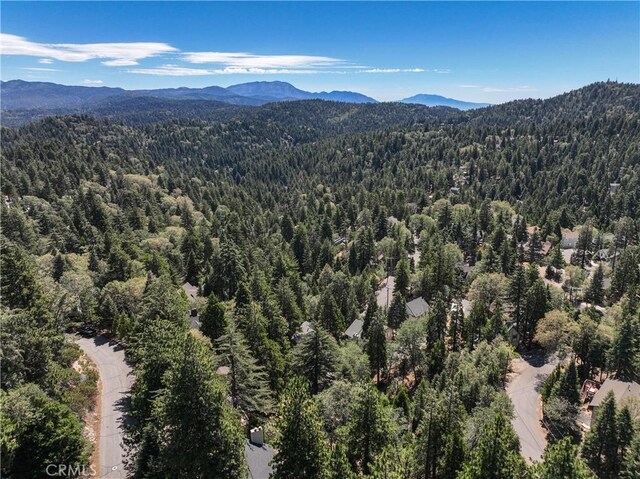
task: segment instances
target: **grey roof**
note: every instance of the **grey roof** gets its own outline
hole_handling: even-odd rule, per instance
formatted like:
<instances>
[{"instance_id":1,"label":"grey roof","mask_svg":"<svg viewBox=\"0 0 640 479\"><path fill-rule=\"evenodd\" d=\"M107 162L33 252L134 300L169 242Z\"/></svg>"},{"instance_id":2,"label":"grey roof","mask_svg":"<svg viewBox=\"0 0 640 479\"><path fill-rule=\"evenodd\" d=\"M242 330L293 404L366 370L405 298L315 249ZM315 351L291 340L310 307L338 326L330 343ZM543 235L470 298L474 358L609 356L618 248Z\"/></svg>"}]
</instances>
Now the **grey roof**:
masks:
<instances>
[{"instance_id":1,"label":"grey roof","mask_svg":"<svg viewBox=\"0 0 640 479\"><path fill-rule=\"evenodd\" d=\"M344 334L350 339L357 338L361 336L363 327L363 320L359 319L355 319L347 329Z\"/></svg>"},{"instance_id":2,"label":"grey roof","mask_svg":"<svg viewBox=\"0 0 640 479\"><path fill-rule=\"evenodd\" d=\"M310 321L305 321L301 324L300 329L300 333L304 335L314 331L313 325Z\"/></svg>"},{"instance_id":3,"label":"grey roof","mask_svg":"<svg viewBox=\"0 0 640 479\"><path fill-rule=\"evenodd\" d=\"M248 468L249 470L248 479L269 479L272 470L270 463L274 455L274 450L269 445L265 444L259 446L252 444L247 440L245 444L245 452Z\"/></svg>"},{"instance_id":4,"label":"grey roof","mask_svg":"<svg viewBox=\"0 0 640 479\"><path fill-rule=\"evenodd\" d=\"M199 316L189 316L188 319L191 328L196 329L200 329L201 325L201 322Z\"/></svg>"},{"instance_id":5,"label":"grey roof","mask_svg":"<svg viewBox=\"0 0 640 479\"><path fill-rule=\"evenodd\" d=\"M197 297L198 297L198 287L196 286L191 285L189 282L185 282L182 287L186 294L187 294L188 298L193 299Z\"/></svg>"},{"instance_id":6,"label":"grey roof","mask_svg":"<svg viewBox=\"0 0 640 479\"><path fill-rule=\"evenodd\" d=\"M416 318L423 316L428 313L430 308L428 304L421 296L411 301L406 304L406 313L411 316Z\"/></svg>"},{"instance_id":7,"label":"grey roof","mask_svg":"<svg viewBox=\"0 0 640 479\"><path fill-rule=\"evenodd\" d=\"M610 391L613 391L614 394L618 403L625 397L635 397L640 398L640 385L634 381L630 382L623 381L607 378L597 392L595 394L589 405L591 407L596 407L600 405Z\"/></svg>"}]
</instances>

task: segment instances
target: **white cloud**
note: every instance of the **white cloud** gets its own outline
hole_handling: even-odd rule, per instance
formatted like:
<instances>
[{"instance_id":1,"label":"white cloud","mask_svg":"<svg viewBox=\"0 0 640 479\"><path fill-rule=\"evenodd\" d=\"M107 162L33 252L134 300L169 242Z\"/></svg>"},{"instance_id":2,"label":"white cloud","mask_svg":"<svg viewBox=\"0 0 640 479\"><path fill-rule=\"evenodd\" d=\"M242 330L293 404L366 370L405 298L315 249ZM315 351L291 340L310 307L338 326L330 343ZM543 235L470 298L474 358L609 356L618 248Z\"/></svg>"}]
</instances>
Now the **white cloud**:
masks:
<instances>
[{"instance_id":1,"label":"white cloud","mask_svg":"<svg viewBox=\"0 0 640 479\"><path fill-rule=\"evenodd\" d=\"M283 74L301 74L305 75L318 74L338 74L361 73L392 73L421 72L425 70L417 68L411 69L371 69L351 71L331 70L316 69L310 68L305 69L287 68L260 68L228 67L213 69L185 67L172 64L167 64L151 68L139 68L127 70L130 73L163 76L194 76L237 75L249 74L258 75Z\"/></svg>"},{"instance_id":2,"label":"white cloud","mask_svg":"<svg viewBox=\"0 0 640 479\"><path fill-rule=\"evenodd\" d=\"M261 55L243 52L188 52L183 55L183 58L186 62L196 64L221 64L229 67L274 69L283 68L302 68L335 66L344 62L340 59L322 56L298 55Z\"/></svg>"},{"instance_id":3,"label":"white cloud","mask_svg":"<svg viewBox=\"0 0 640 479\"><path fill-rule=\"evenodd\" d=\"M10 34L0 33L0 55L16 55L46 57L42 60L53 59L68 62L82 62L95 59L105 59L102 63L108 66L125 66L136 65L139 60L165 53L178 51L177 49L165 43L140 42L128 43L63 44L51 44L32 42L23 37Z\"/></svg>"},{"instance_id":4,"label":"white cloud","mask_svg":"<svg viewBox=\"0 0 640 479\"><path fill-rule=\"evenodd\" d=\"M470 84L462 84L457 86L460 88L480 88L480 85Z\"/></svg>"},{"instance_id":5,"label":"white cloud","mask_svg":"<svg viewBox=\"0 0 640 479\"><path fill-rule=\"evenodd\" d=\"M104 82L101 80L95 80L85 79L84 81L83 79L83 84L88 85L102 85Z\"/></svg>"},{"instance_id":6,"label":"white cloud","mask_svg":"<svg viewBox=\"0 0 640 479\"><path fill-rule=\"evenodd\" d=\"M439 68L437 69L433 69L434 74L435 73L442 74L446 74L451 73L451 70L446 68Z\"/></svg>"},{"instance_id":7,"label":"white cloud","mask_svg":"<svg viewBox=\"0 0 640 479\"><path fill-rule=\"evenodd\" d=\"M53 60L46 58L42 58L38 60L38 63L43 64L52 64L54 63Z\"/></svg>"},{"instance_id":8,"label":"white cloud","mask_svg":"<svg viewBox=\"0 0 640 479\"><path fill-rule=\"evenodd\" d=\"M22 68L22 70L38 72L57 72L61 70L57 69L49 68L29 67L24 67L26 68Z\"/></svg>"},{"instance_id":9,"label":"white cloud","mask_svg":"<svg viewBox=\"0 0 640 479\"><path fill-rule=\"evenodd\" d=\"M421 68L408 68L404 69L396 68L373 68L369 69L363 70L359 73L420 73L426 71Z\"/></svg>"}]
</instances>

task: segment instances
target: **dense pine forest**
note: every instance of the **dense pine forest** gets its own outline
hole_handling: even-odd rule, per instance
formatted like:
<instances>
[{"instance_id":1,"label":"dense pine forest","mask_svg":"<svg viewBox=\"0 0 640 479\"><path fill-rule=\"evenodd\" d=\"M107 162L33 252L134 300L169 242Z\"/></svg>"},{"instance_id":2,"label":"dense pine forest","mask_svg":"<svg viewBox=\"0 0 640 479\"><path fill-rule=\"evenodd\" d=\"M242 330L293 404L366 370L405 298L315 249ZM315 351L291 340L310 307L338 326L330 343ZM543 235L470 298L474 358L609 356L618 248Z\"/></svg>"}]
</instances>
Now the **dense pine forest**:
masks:
<instances>
[{"instance_id":1,"label":"dense pine forest","mask_svg":"<svg viewBox=\"0 0 640 479\"><path fill-rule=\"evenodd\" d=\"M2 327L2 477L41 478L48 463L90 464L93 450L84 423L99 393L97 373L73 341L75 328L90 326L123 345L134 375L126 440L130 478L247 478L245 442L251 428L260 427L274 452L270 472L273 479L640 478L640 398L608 395L595 410L588 429L578 427L587 405L581 393L586 380L599 385L609 379L634 384L640 377L640 86L606 81L547 100L525 100L471 111L392 104L353 105L312 100L243 107L138 99L71 116L49 116L21 126L1 127L2 213ZM556 367L542 386L543 422L548 442L541 461L526 461L512 423L515 408L505 390L514 360L540 350Z\"/></svg>"}]
</instances>

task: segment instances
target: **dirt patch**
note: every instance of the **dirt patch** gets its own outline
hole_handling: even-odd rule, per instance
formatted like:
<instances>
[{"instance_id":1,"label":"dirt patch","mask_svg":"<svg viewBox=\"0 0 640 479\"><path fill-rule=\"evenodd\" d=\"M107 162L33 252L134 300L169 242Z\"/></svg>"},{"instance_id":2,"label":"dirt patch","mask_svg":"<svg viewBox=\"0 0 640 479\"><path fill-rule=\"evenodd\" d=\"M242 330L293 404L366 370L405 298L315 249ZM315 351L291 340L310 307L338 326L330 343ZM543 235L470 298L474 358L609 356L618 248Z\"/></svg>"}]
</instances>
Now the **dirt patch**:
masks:
<instances>
[{"instance_id":1,"label":"dirt patch","mask_svg":"<svg viewBox=\"0 0 640 479\"><path fill-rule=\"evenodd\" d=\"M99 441L100 433L102 404L101 400L102 394L102 378L98 377L96 394L89 409L83 414L84 430L84 435L93 447L92 454L90 460L90 464L95 471L99 471L100 467L99 460L100 456L99 451ZM83 354L73 365L72 367L81 374L86 372L89 369L97 372L97 366L87 355Z\"/></svg>"}]
</instances>

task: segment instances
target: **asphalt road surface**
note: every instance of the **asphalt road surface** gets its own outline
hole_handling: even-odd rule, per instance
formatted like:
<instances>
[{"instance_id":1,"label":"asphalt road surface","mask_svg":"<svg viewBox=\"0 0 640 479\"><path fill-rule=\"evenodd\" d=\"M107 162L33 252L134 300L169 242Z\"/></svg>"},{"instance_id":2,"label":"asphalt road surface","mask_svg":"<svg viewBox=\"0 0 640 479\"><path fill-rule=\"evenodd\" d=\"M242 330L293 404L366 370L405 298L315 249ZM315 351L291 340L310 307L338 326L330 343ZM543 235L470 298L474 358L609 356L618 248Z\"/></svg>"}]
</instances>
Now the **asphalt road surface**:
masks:
<instances>
[{"instance_id":1,"label":"asphalt road surface","mask_svg":"<svg viewBox=\"0 0 640 479\"><path fill-rule=\"evenodd\" d=\"M119 478L126 478L126 472L124 468L123 427L127 418L127 414L129 403L129 393L132 381L131 371L125 360L124 349L116 344L110 344L108 339L103 336L90 337L92 338L78 337L76 341L86 354L97 365L102 383L100 420L99 453L99 467L97 477L114 479Z\"/></svg>"},{"instance_id":2,"label":"asphalt road surface","mask_svg":"<svg viewBox=\"0 0 640 479\"><path fill-rule=\"evenodd\" d=\"M540 389L544 380L552 371L555 366L555 361L546 362L541 350L536 352L524 354L521 359L514 360L512 364L514 373L506 389L508 395L514 405L515 417L512 424L520 440L522 456L529 462L534 461L540 461L547 442L545 433L541 423L542 415L541 406Z\"/></svg>"}]
</instances>

